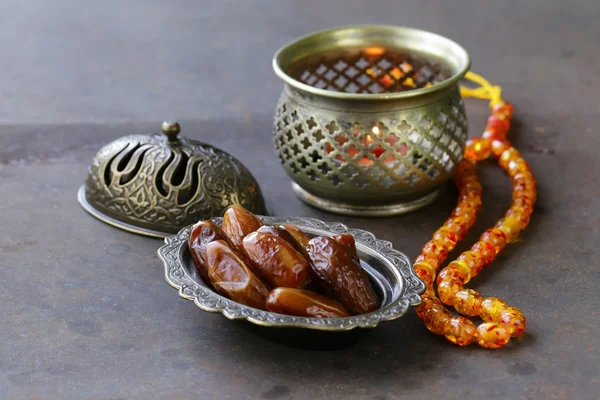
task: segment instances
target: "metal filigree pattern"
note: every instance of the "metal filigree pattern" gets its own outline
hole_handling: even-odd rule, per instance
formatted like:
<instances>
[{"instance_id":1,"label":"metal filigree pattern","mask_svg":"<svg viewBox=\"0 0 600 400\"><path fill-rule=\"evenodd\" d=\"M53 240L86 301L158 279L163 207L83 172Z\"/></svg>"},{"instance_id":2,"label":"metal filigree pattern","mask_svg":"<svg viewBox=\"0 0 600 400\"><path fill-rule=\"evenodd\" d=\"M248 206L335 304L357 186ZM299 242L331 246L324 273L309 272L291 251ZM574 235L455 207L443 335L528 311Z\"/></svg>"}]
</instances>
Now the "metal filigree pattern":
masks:
<instances>
[{"instance_id":1,"label":"metal filigree pattern","mask_svg":"<svg viewBox=\"0 0 600 400\"><path fill-rule=\"evenodd\" d=\"M433 84L441 82L449 77L448 71L444 71L443 65L415 57L410 57L402 53L386 51L380 47L375 47L358 52L352 51L338 57L325 55L311 62L304 61L304 65L295 66L291 76L301 82L320 89L349 93L377 94L385 92L397 92L432 86Z\"/></svg>"},{"instance_id":2,"label":"metal filigree pattern","mask_svg":"<svg viewBox=\"0 0 600 400\"><path fill-rule=\"evenodd\" d=\"M381 322L396 319L405 314L409 307L421 304L420 296L425 290L424 284L414 274L408 258L402 253L393 249L390 242L376 239L374 235L364 230L351 229L340 223L328 223L311 218L267 217L260 217L265 224L294 224L309 234L318 235L330 235L340 233L351 233L355 238L361 261L368 260L369 269L366 271L380 284L384 291L381 308L372 313L344 318L331 318L327 319L299 317L279 314L248 307L223 297L209 289L192 271L194 267L188 253L187 241L189 233L189 228L182 229L176 236L165 238L165 245L158 250L158 254L165 267L165 276L168 283L178 290L181 297L192 301L204 311L219 312L231 319L245 319L255 324L269 326L285 326L323 330L339 331L353 329L358 327L373 328ZM214 218L216 222L220 224L221 218Z\"/></svg>"},{"instance_id":3,"label":"metal filigree pattern","mask_svg":"<svg viewBox=\"0 0 600 400\"><path fill-rule=\"evenodd\" d=\"M91 164L85 186L85 196L88 204L98 211L110 217L115 221L121 221L129 225L167 233L175 233L183 227L199 220L221 215L228 206L239 203L253 212L264 213L264 202L259 186L248 170L237 160L229 154L209 145L183 138L174 145L167 144L164 135L130 135L117 140L101 149Z\"/></svg>"},{"instance_id":4,"label":"metal filigree pattern","mask_svg":"<svg viewBox=\"0 0 600 400\"><path fill-rule=\"evenodd\" d=\"M369 194L380 195L382 190L399 193L425 190L435 187L448 180L461 159L467 136L467 126L463 102L457 94L421 108L382 113L350 113L323 110L300 101L285 90L278 103L274 124L274 143L279 157L284 167L293 180L309 191L335 190L339 195L362 192L368 201Z\"/></svg>"}]
</instances>

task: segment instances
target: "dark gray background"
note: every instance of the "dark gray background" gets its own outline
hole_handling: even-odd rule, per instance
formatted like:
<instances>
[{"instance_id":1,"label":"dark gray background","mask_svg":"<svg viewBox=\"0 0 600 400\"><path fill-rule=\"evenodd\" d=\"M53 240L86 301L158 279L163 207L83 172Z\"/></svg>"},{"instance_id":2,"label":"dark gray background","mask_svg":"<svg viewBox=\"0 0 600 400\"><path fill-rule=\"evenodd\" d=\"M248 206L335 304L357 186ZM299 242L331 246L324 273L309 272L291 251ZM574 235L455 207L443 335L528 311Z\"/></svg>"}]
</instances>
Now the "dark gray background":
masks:
<instances>
[{"instance_id":1,"label":"dark gray background","mask_svg":"<svg viewBox=\"0 0 600 400\"><path fill-rule=\"evenodd\" d=\"M599 253L598 114L600 110L599 2L546 0L500 1L202 1L31 1L5 0L0 3L0 232L0 398L65 398L336 399L457 398L594 399L599 397ZM328 350L301 348L275 341L248 327L201 311L166 284L156 252L160 242L115 230L86 215L76 202L76 190L85 178L86 168L98 147L124 134L157 131L163 118L179 118L186 135L223 147L245 163L258 179L274 214L313 216L373 231L413 257L451 210L457 194L451 187L435 205L410 215L385 219L346 218L319 212L300 203L293 195L271 147L271 121L281 85L270 69L271 57L278 47L298 36L321 28L352 23L383 23L413 26L441 33L463 44L473 57L473 69L504 88L505 97L514 103L517 118L510 136L531 164L539 183L539 201L529 229L472 283L484 295L496 295L521 308L528 317L528 333L499 351L455 347L428 332L412 311L400 320L384 324L353 343ZM481 167L485 193L482 213L461 251L502 214L510 202L510 184L502 172L492 164ZM480 133L487 115L485 103L468 100L471 135Z\"/></svg>"}]
</instances>

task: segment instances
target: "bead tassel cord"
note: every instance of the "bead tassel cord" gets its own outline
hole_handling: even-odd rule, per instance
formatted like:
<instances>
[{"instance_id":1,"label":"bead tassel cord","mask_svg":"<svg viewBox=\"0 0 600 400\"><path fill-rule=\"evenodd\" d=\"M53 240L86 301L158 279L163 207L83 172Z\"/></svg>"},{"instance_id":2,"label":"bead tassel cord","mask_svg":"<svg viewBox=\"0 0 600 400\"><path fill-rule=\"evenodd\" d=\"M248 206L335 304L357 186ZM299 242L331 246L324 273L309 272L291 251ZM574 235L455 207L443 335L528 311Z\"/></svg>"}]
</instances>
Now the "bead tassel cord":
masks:
<instances>
[{"instance_id":1,"label":"bead tassel cord","mask_svg":"<svg viewBox=\"0 0 600 400\"><path fill-rule=\"evenodd\" d=\"M525 330L526 318L517 308L508 306L503 300L493 297L485 298L475 290L463 288L483 267L491 263L506 244L514 240L528 224L536 198L536 183L529 166L519 153L506 139L513 112L512 105L502 100L500 87L492 85L481 76L468 72L465 78L480 85L476 88L461 87L461 94L465 97L473 97L490 100L492 115L488 118L486 130L481 137L467 140L464 158L457 168L455 179L459 194L458 202L451 215L424 246L413 267L418 276L425 282L427 288L422 297L422 304L417 307L417 315L434 334L443 335L450 341L460 346L466 346L476 341L484 348L498 348L504 346L511 338L520 336ZM502 219L482 234L479 241L436 274L439 268L455 245L463 238L474 223L481 204L482 187L476 173L475 164L494 155L499 164L510 176L513 186L511 206ZM464 317L453 317L444 304L455 308L458 313L468 317L480 317L484 322L476 327L472 321ZM434 280L437 285L437 297L434 288Z\"/></svg>"}]
</instances>

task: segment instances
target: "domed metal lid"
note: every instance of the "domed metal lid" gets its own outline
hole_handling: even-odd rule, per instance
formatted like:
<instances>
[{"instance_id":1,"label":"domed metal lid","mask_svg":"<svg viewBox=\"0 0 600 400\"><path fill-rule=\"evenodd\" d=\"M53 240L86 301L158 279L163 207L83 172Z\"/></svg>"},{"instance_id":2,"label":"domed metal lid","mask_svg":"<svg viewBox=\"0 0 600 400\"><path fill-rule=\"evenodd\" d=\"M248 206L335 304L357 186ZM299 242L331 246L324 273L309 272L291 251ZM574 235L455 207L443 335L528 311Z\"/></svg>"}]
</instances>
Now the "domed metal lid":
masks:
<instances>
[{"instance_id":1,"label":"domed metal lid","mask_svg":"<svg viewBox=\"0 0 600 400\"><path fill-rule=\"evenodd\" d=\"M250 172L236 159L229 154L215 147L193 140L179 137L180 125L175 122L163 122L162 134L125 136L103 147L97 154L90 166L86 182L79 190L78 199L83 208L100 220L125 230L149 236L162 237L176 233L182 228L201 220L221 216L227 207L238 204L257 214L265 214L264 200L258 184Z\"/></svg>"}]
</instances>

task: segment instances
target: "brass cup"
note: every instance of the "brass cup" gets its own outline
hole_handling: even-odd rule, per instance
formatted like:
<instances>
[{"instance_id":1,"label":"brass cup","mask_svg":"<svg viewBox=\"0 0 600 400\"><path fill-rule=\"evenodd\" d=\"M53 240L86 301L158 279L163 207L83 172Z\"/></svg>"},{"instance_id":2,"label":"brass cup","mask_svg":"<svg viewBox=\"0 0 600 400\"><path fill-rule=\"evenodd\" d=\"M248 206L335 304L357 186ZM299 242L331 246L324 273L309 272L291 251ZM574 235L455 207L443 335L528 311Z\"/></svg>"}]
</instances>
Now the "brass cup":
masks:
<instances>
[{"instance_id":1,"label":"brass cup","mask_svg":"<svg viewBox=\"0 0 600 400\"><path fill-rule=\"evenodd\" d=\"M285 84L278 103L274 123L274 140L277 153L291 180L294 191L302 200L321 209L347 215L378 216L400 214L425 206L434 200L444 183L448 181L462 158L467 135L466 115L458 84L470 67L469 55L461 46L446 38L429 32L404 27L367 25L333 28L305 36L279 49L273 58L273 69Z\"/></svg>"}]
</instances>

